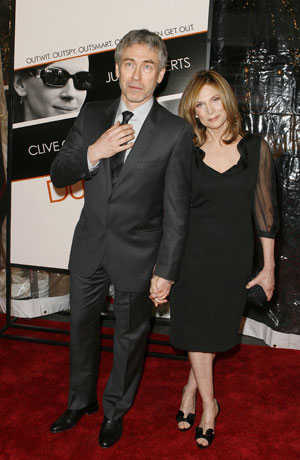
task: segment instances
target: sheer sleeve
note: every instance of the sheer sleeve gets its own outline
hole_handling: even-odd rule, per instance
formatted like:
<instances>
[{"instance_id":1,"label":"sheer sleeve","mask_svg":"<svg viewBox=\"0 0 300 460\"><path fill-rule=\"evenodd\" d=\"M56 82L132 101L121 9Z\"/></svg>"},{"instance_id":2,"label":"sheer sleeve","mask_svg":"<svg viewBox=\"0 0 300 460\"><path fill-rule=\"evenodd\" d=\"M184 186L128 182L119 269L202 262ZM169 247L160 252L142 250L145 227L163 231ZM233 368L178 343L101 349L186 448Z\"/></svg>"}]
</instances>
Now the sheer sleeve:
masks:
<instances>
[{"instance_id":1,"label":"sheer sleeve","mask_svg":"<svg viewBox=\"0 0 300 460\"><path fill-rule=\"evenodd\" d=\"M254 219L258 236L261 237L274 238L279 226L279 218L276 191L276 183L273 159L268 144L263 138L261 142L259 165L254 200L254 210L253 208Z\"/></svg>"}]
</instances>

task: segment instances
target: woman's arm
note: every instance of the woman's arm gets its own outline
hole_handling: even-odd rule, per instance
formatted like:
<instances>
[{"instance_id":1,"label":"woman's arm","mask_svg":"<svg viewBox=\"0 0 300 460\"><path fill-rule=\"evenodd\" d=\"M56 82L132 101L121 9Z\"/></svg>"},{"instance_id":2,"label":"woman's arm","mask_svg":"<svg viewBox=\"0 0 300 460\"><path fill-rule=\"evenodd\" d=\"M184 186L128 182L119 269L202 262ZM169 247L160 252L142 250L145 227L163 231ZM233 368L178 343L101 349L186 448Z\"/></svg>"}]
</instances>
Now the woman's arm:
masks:
<instances>
[{"instance_id":1,"label":"woman's arm","mask_svg":"<svg viewBox=\"0 0 300 460\"><path fill-rule=\"evenodd\" d=\"M246 287L249 288L256 284L258 284L262 286L267 296L267 299L270 300L273 294L275 283L274 271L275 267L274 256L274 238L279 226L279 216L277 202L275 171L271 154L269 147L266 141L262 139L260 150L260 157L258 174L255 193L253 214L256 226L257 233L260 239L263 251L263 256L264 264L262 269L253 280L248 283Z\"/></svg>"},{"instance_id":2,"label":"woman's arm","mask_svg":"<svg viewBox=\"0 0 300 460\"><path fill-rule=\"evenodd\" d=\"M266 294L268 302L270 300L273 294L274 289L275 285L275 278L274 271L275 267L274 256L274 239L272 238L261 237L260 240L262 245L263 253L264 265L262 269L255 278L250 281L246 286L247 289L251 288L253 285L258 284L262 286Z\"/></svg>"}]
</instances>

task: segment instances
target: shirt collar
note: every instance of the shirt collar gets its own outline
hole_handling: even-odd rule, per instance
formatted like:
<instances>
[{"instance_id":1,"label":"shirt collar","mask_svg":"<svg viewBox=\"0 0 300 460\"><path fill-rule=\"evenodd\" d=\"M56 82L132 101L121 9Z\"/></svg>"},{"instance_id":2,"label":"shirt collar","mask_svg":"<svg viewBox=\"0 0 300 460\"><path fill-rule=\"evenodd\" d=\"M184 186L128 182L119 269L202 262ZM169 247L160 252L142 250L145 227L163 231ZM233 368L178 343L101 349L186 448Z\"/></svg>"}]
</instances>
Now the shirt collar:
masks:
<instances>
[{"instance_id":1,"label":"shirt collar","mask_svg":"<svg viewBox=\"0 0 300 460\"><path fill-rule=\"evenodd\" d=\"M152 96L152 98L140 106L135 109L130 111L134 113L134 115L131 120L133 120L137 118L143 118L145 119L149 112L154 102L154 98ZM121 97L120 101L116 116L116 118L121 117L122 112L128 110L129 110L126 106L122 98Z\"/></svg>"}]
</instances>

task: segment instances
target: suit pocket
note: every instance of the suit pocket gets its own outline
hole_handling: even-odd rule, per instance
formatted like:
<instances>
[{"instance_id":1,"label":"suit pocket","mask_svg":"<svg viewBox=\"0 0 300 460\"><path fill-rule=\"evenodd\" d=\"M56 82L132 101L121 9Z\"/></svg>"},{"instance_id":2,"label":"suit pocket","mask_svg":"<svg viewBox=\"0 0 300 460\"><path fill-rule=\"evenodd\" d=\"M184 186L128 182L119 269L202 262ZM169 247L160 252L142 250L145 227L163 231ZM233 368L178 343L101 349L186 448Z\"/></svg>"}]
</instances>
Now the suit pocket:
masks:
<instances>
[{"instance_id":1,"label":"suit pocket","mask_svg":"<svg viewBox=\"0 0 300 460\"><path fill-rule=\"evenodd\" d=\"M158 160L154 160L145 162L141 162L137 163L136 168L141 170L151 168L157 166L160 162L159 158Z\"/></svg>"},{"instance_id":2,"label":"suit pocket","mask_svg":"<svg viewBox=\"0 0 300 460\"><path fill-rule=\"evenodd\" d=\"M162 230L161 226L160 228L153 228L141 229L136 231L136 234L153 233L158 233L162 231Z\"/></svg>"}]
</instances>

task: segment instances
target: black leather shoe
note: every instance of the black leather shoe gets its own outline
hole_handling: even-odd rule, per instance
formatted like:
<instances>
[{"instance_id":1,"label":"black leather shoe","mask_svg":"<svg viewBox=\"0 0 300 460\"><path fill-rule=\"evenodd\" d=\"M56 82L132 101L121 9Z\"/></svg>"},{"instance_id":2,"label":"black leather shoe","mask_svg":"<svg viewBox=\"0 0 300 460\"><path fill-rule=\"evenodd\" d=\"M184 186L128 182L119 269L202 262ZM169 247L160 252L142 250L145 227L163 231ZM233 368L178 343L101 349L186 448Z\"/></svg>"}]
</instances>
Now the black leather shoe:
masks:
<instances>
[{"instance_id":1,"label":"black leather shoe","mask_svg":"<svg viewBox=\"0 0 300 460\"><path fill-rule=\"evenodd\" d=\"M86 414L90 415L98 410L98 403L90 405L82 409L78 410L67 409L55 422L51 425L50 430L52 433L56 433L64 431L71 428L76 425L79 420Z\"/></svg>"},{"instance_id":2,"label":"black leather shoe","mask_svg":"<svg viewBox=\"0 0 300 460\"><path fill-rule=\"evenodd\" d=\"M121 438L123 430L123 426L122 419L118 420L110 420L105 417L104 417L99 436L99 445L105 448L111 447L113 445Z\"/></svg>"}]
</instances>

